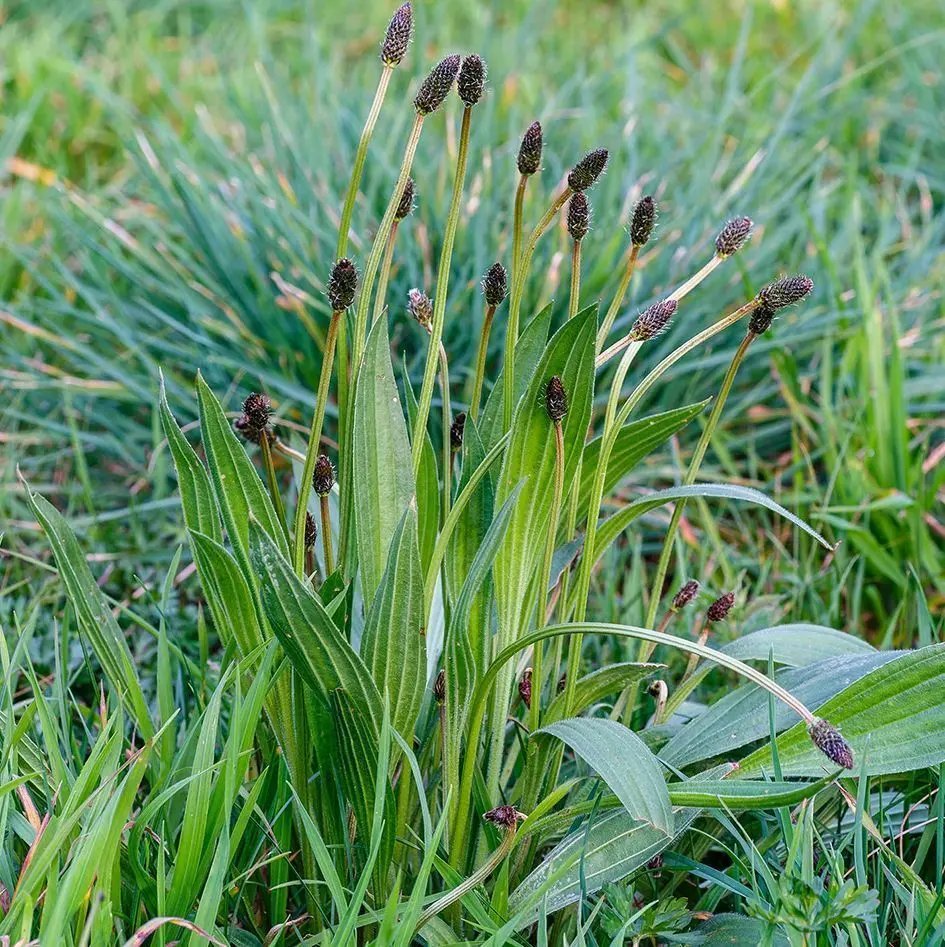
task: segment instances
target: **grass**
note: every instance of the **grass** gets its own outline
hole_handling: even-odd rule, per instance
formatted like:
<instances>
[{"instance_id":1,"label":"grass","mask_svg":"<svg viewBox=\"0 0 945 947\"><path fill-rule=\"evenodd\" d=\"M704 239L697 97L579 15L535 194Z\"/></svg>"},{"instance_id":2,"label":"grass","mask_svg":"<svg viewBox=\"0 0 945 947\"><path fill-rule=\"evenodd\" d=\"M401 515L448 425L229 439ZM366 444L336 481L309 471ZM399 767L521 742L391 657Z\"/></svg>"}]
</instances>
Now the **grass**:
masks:
<instances>
[{"instance_id":1,"label":"grass","mask_svg":"<svg viewBox=\"0 0 945 947\"><path fill-rule=\"evenodd\" d=\"M701 468L698 481L721 486L689 499L669 560L673 587L688 575L704 583L698 604L673 620L680 647L698 636L706 605L729 588L738 590L735 611L710 634L711 647L748 647L752 631L798 622L842 629L878 648L921 648L914 690L898 697L923 722L882 727L896 717L897 693L873 670L869 700L848 692L835 699L859 769L824 786L792 782L790 802L759 807L745 799L747 778L717 790L691 830L673 840L661 868L649 863L666 798L687 805L679 772L658 768L659 782L621 797L621 781L647 772L650 750L626 747L639 772L612 772L594 750L597 731L527 740L530 714L515 687L528 659L515 649L529 628L504 631L510 663L482 690L493 652L441 711L431 701L421 656L396 651L412 670L409 727L404 703L384 687L384 644L361 641L363 699L342 698L265 596L266 620L247 640L224 630L245 620L215 599L207 559L192 565L193 532L221 531L183 520L177 480L185 480L155 403L162 372L170 410L191 434L200 370L209 386L200 396L205 448L209 417L234 416L249 390L263 389L274 399L279 431L302 449L313 407L330 314L324 294L348 171L378 72L373 52L387 12L379 4L353 18L340 9L280 3L22 6L1 31L5 123L1 505L4 529L0 904L2 933L52 942L407 942L422 919L427 942L506 941L529 890L539 942L652 942L715 927L737 929L744 943L939 943L944 921L939 895L944 861L936 686L943 597L941 12L934 6L751 7L706 19L667 1L644 7L420 5L408 68L397 70L356 205L351 254L362 265L396 177L418 76L454 46L482 52L490 67L489 93L471 122L470 163L443 303L453 411L464 410L483 316L477 281L496 258L508 260L517 137L535 116L546 135L544 170L528 190L530 220L569 167L589 147L608 146L611 168L591 192L592 230L584 242L581 302L606 304L618 280L634 200L651 192L662 206L656 238L643 254L611 339L626 333L640 308L663 297L705 260L720 221L739 212L756 219L751 242L683 304L665 336L643 347L623 395L697 329L750 297L779 272L807 272L818 288L804 308L790 311L750 348ZM572 665L612 676L608 691L579 685L573 672L563 699L595 726L610 716L630 724L652 750L673 745L677 732L712 733L698 713L722 713L732 668L697 668L699 684L665 726L653 726L658 698L620 668L645 652L609 626L645 626L669 509L649 508L596 568L570 578L591 621ZM387 300L398 387L409 406L427 367L425 334L406 314L407 289L434 293L460 131L458 101L432 117L417 154L418 209L402 226ZM603 492L605 516L684 479L704 414L639 459L630 475ZM725 333L690 355L650 391L640 417L716 394L740 336ZM568 316L570 241L556 223L540 246L524 292L523 322L549 301L554 328ZM254 527L239 545L239 499L218 485L209 505L220 505L233 551L216 556L228 593L280 559ZM794 627L791 650L758 646L748 656L791 690L821 667L796 650L823 647L823 632ZM543 887L541 863L568 876L570 852L624 844L634 869L601 878L592 859L572 878ZM457 597L475 551L491 540L464 515L458 528L467 558L448 545L446 612L469 606ZM789 733L779 738L763 772L776 782L823 775ZM764 507L738 502L738 489L757 486L840 546L827 557L811 536ZM350 635L349 566L319 589ZM476 817L504 800L532 818L512 836ZM440 390L429 386L432 442L419 458L436 495ZM792 724L755 697L752 746ZM503 361L506 310L499 311L488 351L487 394ZM410 548L410 520L380 503L370 515ZM671 697L688 670L686 654L658 653ZM350 450L334 400L326 420L329 453ZM458 709L481 688L483 748ZM416 536L426 566L437 525L421 504ZM711 746L683 767L742 756L742 747ZM482 511L487 526L515 485L493 472L498 493ZM531 550L536 520L512 518L505 527ZM600 373L592 396L600 420L614 372ZM334 734L341 750L308 755L312 734ZM553 438L524 455L555 471ZM457 461L460 487L478 464L469 444ZM278 460L277 479L292 511L291 465ZM558 647L544 649L547 713ZM561 780L536 781L536 757ZM482 601L472 603L473 627L485 620ZM360 483L363 502L384 478ZM817 651L817 663L854 659Z\"/></svg>"}]
</instances>

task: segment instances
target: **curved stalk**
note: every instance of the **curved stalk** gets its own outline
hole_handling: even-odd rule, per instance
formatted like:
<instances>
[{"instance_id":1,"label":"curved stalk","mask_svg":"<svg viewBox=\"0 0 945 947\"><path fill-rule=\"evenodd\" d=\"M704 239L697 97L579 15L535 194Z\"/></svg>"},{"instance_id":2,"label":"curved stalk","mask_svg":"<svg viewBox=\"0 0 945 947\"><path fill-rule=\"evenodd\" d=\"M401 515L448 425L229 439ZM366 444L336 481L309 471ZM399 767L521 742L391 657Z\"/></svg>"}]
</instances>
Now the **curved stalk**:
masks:
<instances>
[{"instance_id":1,"label":"curved stalk","mask_svg":"<svg viewBox=\"0 0 945 947\"><path fill-rule=\"evenodd\" d=\"M513 214L512 261L511 270L513 281L516 277L521 250L523 231L523 214L524 200L529 176L520 174L519 182L516 189Z\"/></svg>"},{"instance_id":2,"label":"curved stalk","mask_svg":"<svg viewBox=\"0 0 945 947\"><path fill-rule=\"evenodd\" d=\"M596 343L596 353L600 352L612 327L619 309L622 304L634 273L640 249L638 245L632 244L626 265L616 292L598 332Z\"/></svg>"},{"instance_id":3,"label":"curved stalk","mask_svg":"<svg viewBox=\"0 0 945 947\"><path fill-rule=\"evenodd\" d=\"M268 431L264 431L260 441L264 469L266 474L269 490L277 516L287 541L290 541L286 515L277 480L274 467L271 444L268 435Z\"/></svg>"},{"instance_id":4,"label":"curved stalk","mask_svg":"<svg viewBox=\"0 0 945 947\"><path fill-rule=\"evenodd\" d=\"M449 514L452 495L452 480L451 417L449 374L447 354L444 345L440 341L439 348L440 381L442 408L441 455L442 459L443 477L441 512L441 525Z\"/></svg>"},{"instance_id":5,"label":"curved stalk","mask_svg":"<svg viewBox=\"0 0 945 947\"><path fill-rule=\"evenodd\" d=\"M453 190L443 240L437 276L430 341L417 413L413 430L412 458L415 478L419 472L426 427L430 409L437 364L436 356L442 341L451 260L460 211L466 171L472 108L466 105L463 113Z\"/></svg>"},{"instance_id":6,"label":"curved stalk","mask_svg":"<svg viewBox=\"0 0 945 947\"><path fill-rule=\"evenodd\" d=\"M320 496L320 507L322 526L322 537L323 555L325 563L325 578L327 579L334 571L332 552L331 524L329 499L328 495Z\"/></svg>"},{"instance_id":7,"label":"curved stalk","mask_svg":"<svg viewBox=\"0 0 945 947\"><path fill-rule=\"evenodd\" d=\"M393 253L399 227L399 222L395 220L388 236L379 274L377 292L375 296L374 307L372 318L372 326L384 311L387 290L392 264Z\"/></svg>"},{"instance_id":8,"label":"curved stalk","mask_svg":"<svg viewBox=\"0 0 945 947\"><path fill-rule=\"evenodd\" d=\"M492 324L496 310L496 306L488 305L486 309L477 356L474 383L470 403L470 416L475 422L478 418L488 349L488 342Z\"/></svg>"}]
</instances>

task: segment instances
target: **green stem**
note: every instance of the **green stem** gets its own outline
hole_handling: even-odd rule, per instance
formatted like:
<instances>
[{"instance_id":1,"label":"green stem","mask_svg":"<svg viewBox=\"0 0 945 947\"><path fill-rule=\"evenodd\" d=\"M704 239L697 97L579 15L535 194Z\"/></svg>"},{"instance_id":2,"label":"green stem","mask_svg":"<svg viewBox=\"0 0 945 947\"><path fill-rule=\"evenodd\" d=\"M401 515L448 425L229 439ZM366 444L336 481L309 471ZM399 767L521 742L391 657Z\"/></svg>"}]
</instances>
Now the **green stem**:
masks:
<instances>
[{"instance_id":1,"label":"green stem","mask_svg":"<svg viewBox=\"0 0 945 947\"><path fill-rule=\"evenodd\" d=\"M442 440L441 451L443 474L441 513L441 525L449 514L452 495L452 465L451 430L451 414L448 359L445 348L441 342L439 346L440 383L442 406L442 427L441 436Z\"/></svg>"},{"instance_id":2,"label":"green stem","mask_svg":"<svg viewBox=\"0 0 945 947\"><path fill-rule=\"evenodd\" d=\"M387 290L391 270L393 253L399 227L399 222L395 220L388 236L380 271L377 292L375 298L372 320L372 325L379 319L384 310Z\"/></svg>"},{"instance_id":3,"label":"green stem","mask_svg":"<svg viewBox=\"0 0 945 947\"><path fill-rule=\"evenodd\" d=\"M495 306L489 305L486 309L476 361L476 370L472 394L470 401L470 416L475 422L478 418L479 408L484 379L489 337L493 320L496 310Z\"/></svg>"},{"instance_id":4,"label":"green stem","mask_svg":"<svg viewBox=\"0 0 945 947\"><path fill-rule=\"evenodd\" d=\"M260 439L261 452L269 489L277 516L287 541L289 541L289 534L285 510L279 489L274 466L271 445L269 440L268 431L264 431Z\"/></svg>"},{"instance_id":5,"label":"green stem","mask_svg":"<svg viewBox=\"0 0 945 947\"><path fill-rule=\"evenodd\" d=\"M571 188L566 186L563 190L553 201L531 234L522 255L517 271L513 271L508 323L505 350L503 419L504 430L510 430L514 395L515 349L518 337L519 316L527 273L538 241L572 194Z\"/></svg>"},{"instance_id":6,"label":"green stem","mask_svg":"<svg viewBox=\"0 0 945 947\"><path fill-rule=\"evenodd\" d=\"M441 344L444 324L451 260L460 212L466 170L472 109L467 106L463 113L453 190L443 240L438 269L429 347L417 413L413 429L412 457L415 478L419 473L426 427L431 404L437 364L436 355Z\"/></svg>"},{"instance_id":7,"label":"green stem","mask_svg":"<svg viewBox=\"0 0 945 947\"><path fill-rule=\"evenodd\" d=\"M596 342L596 353L600 352L612 327L619 309L622 304L634 273L639 253L640 247L633 244L631 248L625 268L616 292L599 330Z\"/></svg>"},{"instance_id":8,"label":"green stem","mask_svg":"<svg viewBox=\"0 0 945 947\"><path fill-rule=\"evenodd\" d=\"M581 272L581 249L582 241L574 240L572 250L572 262L569 303L568 318L570 320L577 314L579 305Z\"/></svg>"},{"instance_id":9,"label":"green stem","mask_svg":"<svg viewBox=\"0 0 945 947\"><path fill-rule=\"evenodd\" d=\"M316 406L308 442L302 476L299 485L299 492L294 522L293 549L294 554L293 563L297 574L302 578L305 574L305 520L308 502L312 487L312 477L318 452L327 404L335 350L335 345L340 325L344 319L344 313L336 311L331 316L316 398ZM343 373L343 366L339 366L339 375Z\"/></svg>"},{"instance_id":10,"label":"green stem","mask_svg":"<svg viewBox=\"0 0 945 947\"><path fill-rule=\"evenodd\" d=\"M325 562L325 577L326 579L333 573L334 569L332 550L331 525L329 499L328 495L320 496L320 504L322 528L322 538L323 554Z\"/></svg>"},{"instance_id":11,"label":"green stem","mask_svg":"<svg viewBox=\"0 0 945 947\"><path fill-rule=\"evenodd\" d=\"M524 201L529 175L520 175L515 195L513 217L513 229L511 266L512 278L515 279L520 260L523 231L523 213Z\"/></svg>"}]
</instances>

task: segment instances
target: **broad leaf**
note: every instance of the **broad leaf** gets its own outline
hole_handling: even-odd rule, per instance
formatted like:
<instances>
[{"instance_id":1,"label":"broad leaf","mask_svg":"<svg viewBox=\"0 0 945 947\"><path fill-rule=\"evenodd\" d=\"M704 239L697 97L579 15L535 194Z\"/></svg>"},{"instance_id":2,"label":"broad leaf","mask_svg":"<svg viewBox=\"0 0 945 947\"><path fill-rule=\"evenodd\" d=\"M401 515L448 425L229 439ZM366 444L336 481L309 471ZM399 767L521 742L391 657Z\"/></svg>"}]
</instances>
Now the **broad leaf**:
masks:
<instances>
[{"instance_id":1,"label":"broad leaf","mask_svg":"<svg viewBox=\"0 0 945 947\"><path fill-rule=\"evenodd\" d=\"M377 319L368 337L360 370L354 408L352 476L355 502L353 503L362 591L366 611L370 608L387 564L391 540L415 490L410 446L404 417L391 363L386 319Z\"/></svg>"},{"instance_id":2,"label":"broad leaf","mask_svg":"<svg viewBox=\"0 0 945 947\"><path fill-rule=\"evenodd\" d=\"M666 665L655 663L643 663L623 662L602 667L581 678L576 684L573 706L579 710L589 706L603 697L621 690L644 679ZM546 723L556 721L565 715L565 693L555 695L543 717Z\"/></svg>"},{"instance_id":3,"label":"broad leaf","mask_svg":"<svg viewBox=\"0 0 945 947\"><path fill-rule=\"evenodd\" d=\"M668 785L668 792L673 805L703 808L722 808L734 810L767 809L794 805L821 790L831 781L829 776L812 783L778 781L753 781L742 779L729 779L713 780L697 778Z\"/></svg>"},{"instance_id":4,"label":"broad leaf","mask_svg":"<svg viewBox=\"0 0 945 947\"><path fill-rule=\"evenodd\" d=\"M746 635L727 644L720 650L741 660L756 660L767 661L770 653L776 664L800 667L810 665L837 655L873 653L875 649L869 643L858 637L824 626L797 623L764 628Z\"/></svg>"},{"instance_id":5,"label":"broad leaf","mask_svg":"<svg viewBox=\"0 0 945 947\"><path fill-rule=\"evenodd\" d=\"M631 817L649 823L669 836L673 834L673 812L660 763L643 741L632 731L618 722L610 719L581 717L563 720L544 727L537 733L549 733L567 744L590 766L594 769L620 800Z\"/></svg>"},{"instance_id":6,"label":"broad leaf","mask_svg":"<svg viewBox=\"0 0 945 947\"><path fill-rule=\"evenodd\" d=\"M425 431L419 470L416 481L416 493L418 524L418 542L421 562L425 573L429 565L439 529L441 495L435 453L428 431ZM414 428L418 407L405 362L401 373L410 431Z\"/></svg>"},{"instance_id":7,"label":"broad leaf","mask_svg":"<svg viewBox=\"0 0 945 947\"><path fill-rule=\"evenodd\" d=\"M700 947L756 947L765 942L764 938L770 927L764 921L732 913L725 913L716 915L700 926L698 934ZM769 943L773 947L790 947L790 940L779 930L775 930Z\"/></svg>"}]
</instances>

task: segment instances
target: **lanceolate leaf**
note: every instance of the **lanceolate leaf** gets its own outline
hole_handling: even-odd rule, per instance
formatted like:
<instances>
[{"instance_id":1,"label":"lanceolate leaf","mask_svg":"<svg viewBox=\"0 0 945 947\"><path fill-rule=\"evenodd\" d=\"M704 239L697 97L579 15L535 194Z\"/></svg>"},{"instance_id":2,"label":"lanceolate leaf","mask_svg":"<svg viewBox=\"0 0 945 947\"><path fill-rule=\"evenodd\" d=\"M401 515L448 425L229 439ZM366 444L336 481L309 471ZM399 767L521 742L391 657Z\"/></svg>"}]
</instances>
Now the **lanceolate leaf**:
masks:
<instances>
[{"instance_id":1,"label":"lanceolate leaf","mask_svg":"<svg viewBox=\"0 0 945 947\"><path fill-rule=\"evenodd\" d=\"M619 432L611 454L604 485L605 496L647 456L704 410L709 401L703 401L656 414L627 423ZM582 496L587 496L591 490L600 454L601 440L599 436L585 446L580 488Z\"/></svg>"},{"instance_id":2,"label":"lanceolate leaf","mask_svg":"<svg viewBox=\"0 0 945 947\"><path fill-rule=\"evenodd\" d=\"M143 737L149 740L155 731L124 635L89 568L77 539L63 516L45 498L34 492L25 483L28 502L52 548L57 567L76 615L80 630L87 639L111 685L121 696Z\"/></svg>"},{"instance_id":3,"label":"lanceolate leaf","mask_svg":"<svg viewBox=\"0 0 945 947\"><path fill-rule=\"evenodd\" d=\"M426 652L423 607L423 575L419 559L416 507L412 504L406 511L392 538L387 567L366 621L361 642L361 654L381 695L386 692L390 705L391 721L395 729L409 740L413 733L425 689L426 675Z\"/></svg>"},{"instance_id":4,"label":"lanceolate leaf","mask_svg":"<svg viewBox=\"0 0 945 947\"><path fill-rule=\"evenodd\" d=\"M642 740L632 731L618 722L605 718L590 718L583 717L563 720L544 727L538 733L550 733L570 746L588 765L592 767L622 802L626 810L632 817L649 823L669 836L673 834L673 812L660 763Z\"/></svg>"},{"instance_id":5,"label":"lanceolate leaf","mask_svg":"<svg viewBox=\"0 0 945 947\"><path fill-rule=\"evenodd\" d=\"M419 471L416 484L416 493L418 524L418 542L421 562L425 573L429 564L438 533L440 513L440 490L435 452L428 431L425 431ZM402 379L408 418L412 431L418 407L405 363L402 370Z\"/></svg>"},{"instance_id":6,"label":"lanceolate leaf","mask_svg":"<svg viewBox=\"0 0 945 947\"><path fill-rule=\"evenodd\" d=\"M576 686L574 698L574 707L578 710L585 708L607 695L612 694L644 679L658 669L665 667L663 664L623 662L602 667L580 679ZM561 718L565 711L565 693L555 695L542 719L549 723Z\"/></svg>"},{"instance_id":7,"label":"lanceolate leaf","mask_svg":"<svg viewBox=\"0 0 945 947\"><path fill-rule=\"evenodd\" d=\"M381 718L381 700L376 687L364 663L338 629L308 585L296 576L286 557L281 554L267 533L255 523L251 523L249 538L252 564L259 578L261 600L267 618L293 665L304 681L327 703L335 690L343 688L363 711L370 725L378 729Z\"/></svg>"},{"instance_id":8,"label":"lanceolate leaf","mask_svg":"<svg viewBox=\"0 0 945 947\"><path fill-rule=\"evenodd\" d=\"M945 643L902 654L854 682L817 709L816 713L838 728L852 748L858 765L866 757L865 773L872 776L907 772L937 765L945 760L945 702L941 699L945 682ZM812 744L802 723L778 737L778 751L782 772L787 776L819 775L825 768L824 756ZM742 761L739 776L749 778L771 770L771 747L764 747Z\"/></svg>"},{"instance_id":9,"label":"lanceolate leaf","mask_svg":"<svg viewBox=\"0 0 945 947\"><path fill-rule=\"evenodd\" d=\"M832 777L825 777L819 781L810 783L781 781L775 782L739 779L705 780L695 778L682 783L675 783L668 786L669 795L674 805L703 808L724 808L733 810L754 809L766 809L792 805L812 796L830 783Z\"/></svg>"},{"instance_id":10,"label":"lanceolate leaf","mask_svg":"<svg viewBox=\"0 0 945 947\"><path fill-rule=\"evenodd\" d=\"M352 469L358 558L365 608L369 610L387 564L389 547L394 533L415 490L410 444L391 363L386 319L377 319L367 341L358 381L354 412Z\"/></svg>"},{"instance_id":11,"label":"lanceolate leaf","mask_svg":"<svg viewBox=\"0 0 945 947\"><path fill-rule=\"evenodd\" d=\"M770 731L768 694L751 683L738 688L715 703L704 713L682 728L659 752L659 757L679 769L716 756L728 757L739 747L766 737ZM901 652L874 652L861 655L842 655L802 668L785 671L775 675L775 680L813 710L854 682L878 667L895 659ZM794 711L779 701L775 705L775 725L779 732L795 724L799 718Z\"/></svg>"},{"instance_id":12,"label":"lanceolate leaf","mask_svg":"<svg viewBox=\"0 0 945 947\"><path fill-rule=\"evenodd\" d=\"M874 653L875 649L867 642L860 638L828 627L800 623L782 625L758 630L733 641L723 647L722 651L741 660L756 660L767 661L770 653L777 664L801 667L841 654L859 654Z\"/></svg>"}]
</instances>

